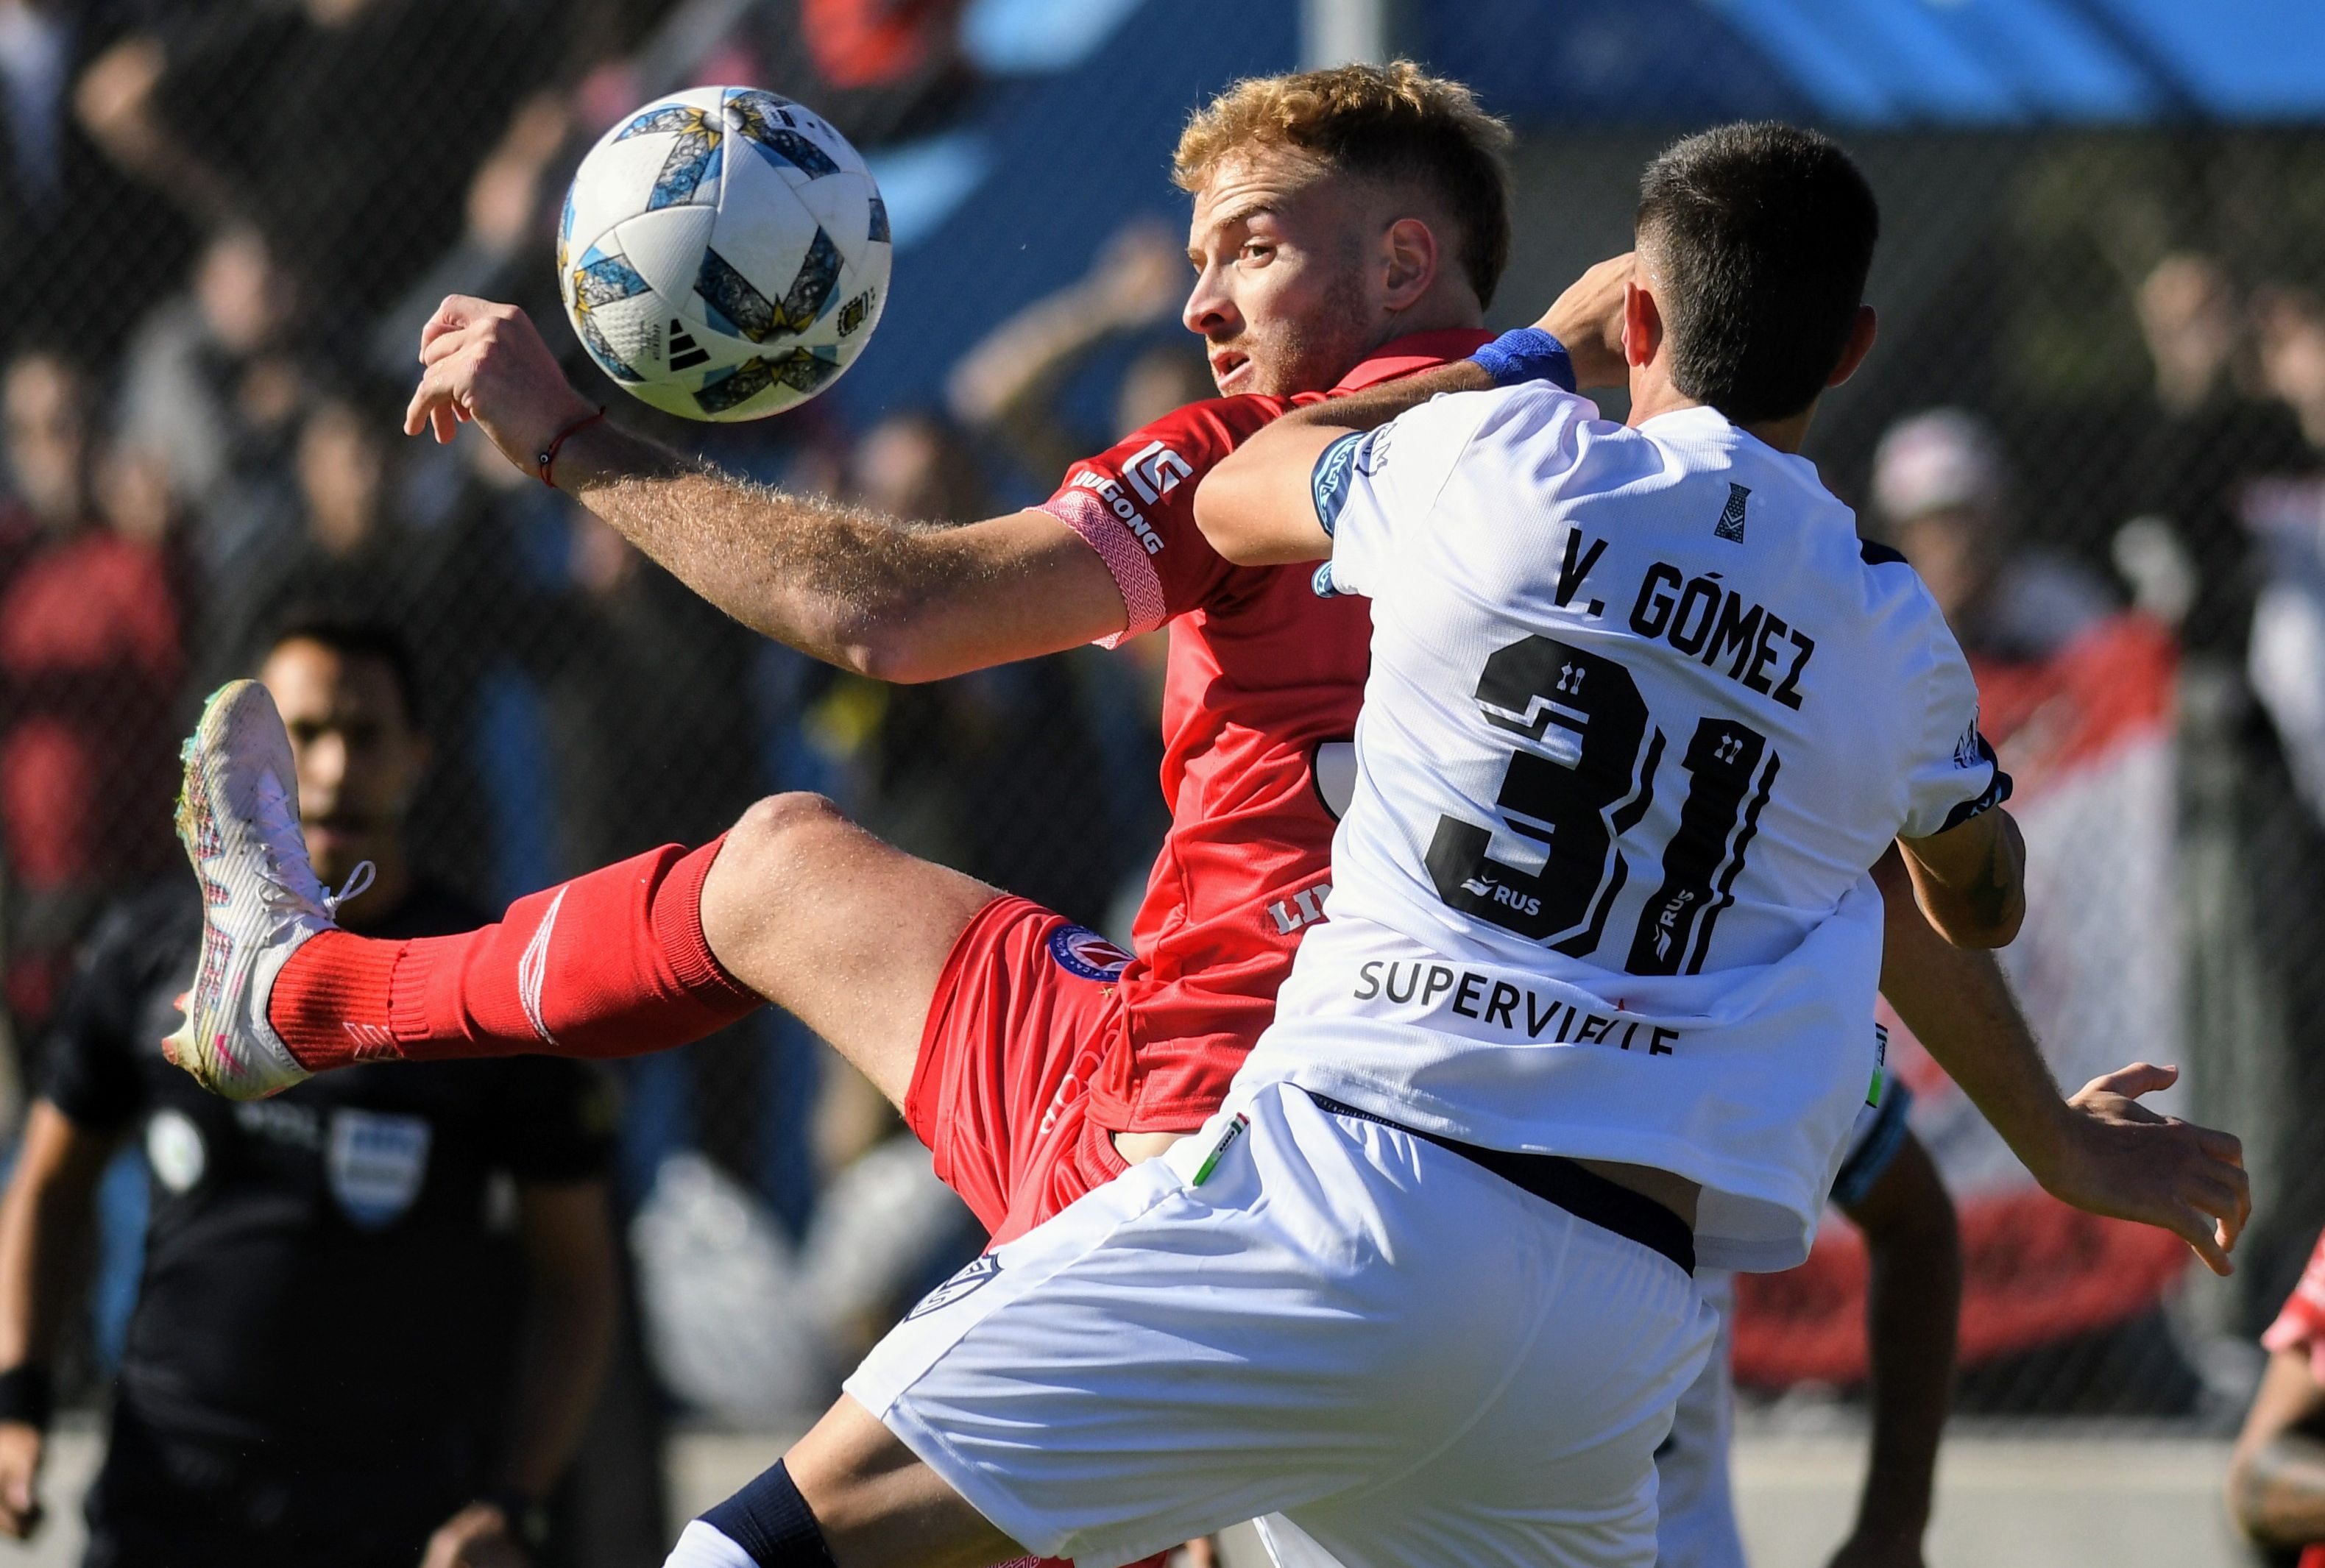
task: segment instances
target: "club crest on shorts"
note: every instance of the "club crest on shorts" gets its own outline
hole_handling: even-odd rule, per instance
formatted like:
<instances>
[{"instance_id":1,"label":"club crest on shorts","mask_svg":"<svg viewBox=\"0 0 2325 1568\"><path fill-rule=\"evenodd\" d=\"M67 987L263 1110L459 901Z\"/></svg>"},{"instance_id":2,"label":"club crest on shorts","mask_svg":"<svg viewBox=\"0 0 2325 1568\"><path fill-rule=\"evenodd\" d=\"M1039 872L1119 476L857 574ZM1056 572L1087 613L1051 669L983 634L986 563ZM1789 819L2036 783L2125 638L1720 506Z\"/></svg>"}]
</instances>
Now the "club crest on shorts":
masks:
<instances>
[{"instance_id":1,"label":"club crest on shorts","mask_svg":"<svg viewBox=\"0 0 2325 1568\"><path fill-rule=\"evenodd\" d=\"M996 1254L987 1253L979 1256L931 1292L906 1314L905 1322L914 1320L954 1304L977 1291L997 1276L1002 1268Z\"/></svg>"},{"instance_id":2,"label":"club crest on shorts","mask_svg":"<svg viewBox=\"0 0 2325 1568\"><path fill-rule=\"evenodd\" d=\"M1053 930L1046 941L1050 954L1058 965L1079 978L1100 982L1113 982L1130 961L1130 956L1094 930L1067 923Z\"/></svg>"}]
</instances>

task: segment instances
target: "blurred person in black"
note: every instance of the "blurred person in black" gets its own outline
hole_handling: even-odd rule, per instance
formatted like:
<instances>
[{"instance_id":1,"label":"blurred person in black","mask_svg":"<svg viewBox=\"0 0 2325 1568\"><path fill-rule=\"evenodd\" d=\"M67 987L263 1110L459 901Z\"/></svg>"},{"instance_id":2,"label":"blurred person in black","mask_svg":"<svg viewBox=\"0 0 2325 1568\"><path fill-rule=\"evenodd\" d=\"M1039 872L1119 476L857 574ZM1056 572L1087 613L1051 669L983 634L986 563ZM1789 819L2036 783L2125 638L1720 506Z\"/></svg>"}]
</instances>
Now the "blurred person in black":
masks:
<instances>
[{"instance_id":1,"label":"blurred person in black","mask_svg":"<svg viewBox=\"0 0 2325 1568\"><path fill-rule=\"evenodd\" d=\"M185 222L155 197L136 188L112 167L74 118L72 88L77 73L116 38L135 13L160 8L148 0L0 0L0 276L8 279L10 309L0 321L0 353L23 346L29 336L70 321L80 350L97 361L107 359L150 292L181 269L191 238Z\"/></svg>"},{"instance_id":2,"label":"blurred person in black","mask_svg":"<svg viewBox=\"0 0 2325 1568\"><path fill-rule=\"evenodd\" d=\"M2325 824L2325 303L2305 291L2274 289L2262 293L2254 309L2262 384L2296 419L2308 447L2302 461L2282 471L2255 477L2241 491L2240 512L2258 547L2264 578L2256 598L2247 658L2247 678L2273 722L2296 782L2318 820Z\"/></svg>"},{"instance_id":3,"label":"blurred person in black","mask_svg":"<svg viewBox=\"0 0 2325 1568\"><path fill-rule=\"evenodd\" d=\"M466 176L501 132L513 106L559 63L561 7L536 0L304 0L293 5L204 5L191 18L125 37L92 61L74 89L79 118L116 164L194 217L218 224L238 213L254 217L320 311L364 318L385 306L460 234Z\"/></svg>"},{"instance_id":4,"label":"blurred person in black","mask_svg":"<svg viewBox=\"0 0 2325 1568\"><path fill-rule=\"evenodd\" d=\"M2306 289L2275 288L2262 291L2255 301L2254 310L2261 383L2265 391L2292 411L2310 450L2310 468L2325 460L2325 300Z\"/></svg>"},{"instance_id":5,"label":"blurred person in black","mask_svg":"<svg viewBox=\"0 0 2325 1568\"><path fill-rule=\"evenodd\" d=\"M91 1568L141 1564L368 1568L521 1568L596 1397L616 1314L616 1256L604 1184L611 1113L599 1080L578 1064L529 1057L423 1070L372 1066L240 1109L203 1094L162 1059L158 1045L195 965L201 913L192 890L174 885L116 909L96 935L58 1028L0 1219L0 1529L22 1536L35 1527L50 1369L99 1174L123 1139L139 1138L150 1166L152 1206L143 1275L123 1356L107 1463L89 1498ZM429 750L413 717L408 661L392 633L355 623L316 622L286 632L260 670L286 719L297 763L302 823L314 862L346 878L366 859L376 869L368 892L341 911L355 928L413 936L472 926L478 912L424 878L412 862L403 819Z\"/></svg>"},{"instance_id":6,"label":"blurred person in black","mask_svg":"<svg viewBox=\"0 0 2325 1568\"><path fill-rule=\"evenodd\" d=\"M2288 409L2257 393L2251 339L2233 278L2218 257L2190 250L2166 255L2136 288L2133 304L2154 368L2153 424L2131 441L2126 458L2130 510L2165 520L2200 570L2194 602L2182 621L2182 636L2199 651L2241 653L2253 594L2237 515L2240 494L2249 477L2303 467L2306 455L2298 423Z\"/></svg>"}]
</instances>

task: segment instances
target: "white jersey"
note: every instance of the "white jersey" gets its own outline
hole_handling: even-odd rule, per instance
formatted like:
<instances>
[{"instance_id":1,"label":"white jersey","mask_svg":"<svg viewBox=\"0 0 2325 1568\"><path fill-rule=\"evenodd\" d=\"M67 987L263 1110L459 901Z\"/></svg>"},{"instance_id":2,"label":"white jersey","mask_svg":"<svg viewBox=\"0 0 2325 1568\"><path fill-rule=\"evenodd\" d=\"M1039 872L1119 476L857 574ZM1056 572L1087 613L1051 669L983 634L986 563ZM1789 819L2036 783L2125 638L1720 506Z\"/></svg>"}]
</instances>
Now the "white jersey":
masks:
<instances>
[{"instance_id":1,"label":"white jersey","mask_svg":"<svg viewBox=\"0 0 2325 1568\"><path fill-rule=\"evenodd\" d=\"M1537 384L1442 398L1335 447L1318 466L1318 509L1335 536L1321 585L1373 599L1373 662L1357 734L1358 779L1335 841L1330 919L1309 936L1242 1081L1288 1081L1416 1129L1484 1146L1647 1164L1701 1184L1696 1248L1706 1266L1771 1270L1801 1262L1875 1065L1867 1041L1881 948L1881 904L1867 871L1896 835L1931 835L2002 798L2008 788L1978 732L1975 685L1932 600L1901 558L1860 545L1852 519L1804 459L1775 451L1706 407L1669 413L1634 429L1599 420L1588 400Z\"/></svg>"}]
</instances>

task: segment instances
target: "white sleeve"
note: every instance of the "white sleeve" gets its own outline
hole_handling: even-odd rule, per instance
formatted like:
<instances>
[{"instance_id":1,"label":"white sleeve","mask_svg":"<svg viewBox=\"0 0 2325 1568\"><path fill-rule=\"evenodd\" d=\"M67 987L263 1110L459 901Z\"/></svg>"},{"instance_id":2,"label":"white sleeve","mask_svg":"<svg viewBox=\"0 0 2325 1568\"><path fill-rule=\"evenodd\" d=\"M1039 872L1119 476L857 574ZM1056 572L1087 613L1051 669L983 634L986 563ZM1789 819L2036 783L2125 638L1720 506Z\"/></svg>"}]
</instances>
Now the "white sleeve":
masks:
<instances>
[{"instance_id":1,"label":"white sleeve","mask_svg":"<svg viewBox=\"0 0 2325 1568\"><path fill-rule=\"evenodd\" d=\"M1388 576L1385 567L1398 532L1424 521L1490 408L1494 393L1441 394L1369 432L1352 432L1331 443L1319 458L1311 481L1317 519L1333 541L1331 560L1318 575L1319 590L1369 595Z\"/></svg>"},{"instance_id":2,"label":"white sleeve","mask_svg":"<svg viewBox=\"0 0 2325 1568\"><path fill-rule=\"evenodd\" d=\"M1908 837L1928 837L1961 824L2009 798L2013 785L1978 727L1978 699L1975 681L1959 645L1931 603L1926 609L1931 627L1927 659L1921 683L1925 703L1914 754L1908 760L1906 816L1899 835Z\"/></svg>"}]
</instances>

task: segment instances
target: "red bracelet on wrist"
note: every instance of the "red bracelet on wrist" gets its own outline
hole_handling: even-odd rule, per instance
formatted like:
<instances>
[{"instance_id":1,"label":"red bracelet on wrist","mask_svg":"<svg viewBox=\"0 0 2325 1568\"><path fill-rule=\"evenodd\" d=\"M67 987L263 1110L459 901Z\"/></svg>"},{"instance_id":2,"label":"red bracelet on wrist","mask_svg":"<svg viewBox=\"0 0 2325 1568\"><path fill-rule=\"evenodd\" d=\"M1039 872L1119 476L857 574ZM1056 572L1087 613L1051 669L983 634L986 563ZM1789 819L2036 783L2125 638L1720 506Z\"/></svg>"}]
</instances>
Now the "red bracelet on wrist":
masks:
<instances>
[{"instance_id":1,"label":"red bracelet on wrist","mask_svg":"<svg viewBox=\"0 0 2325 1568\"><path fill-rule=\"evenodd\" d=\"M536 456L536 466L538 476L544 484L555 488L552 475L553 463L562 446L574 435L606 418L606 408L601 404L594 413L576 420L560 429Z\"/></svg>"}]
</instances>

